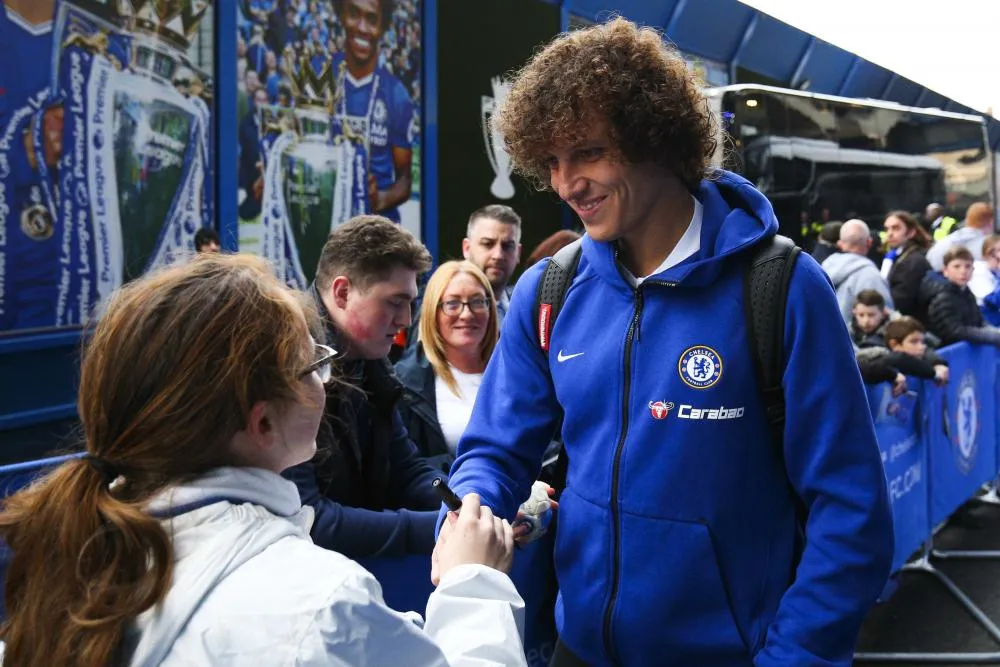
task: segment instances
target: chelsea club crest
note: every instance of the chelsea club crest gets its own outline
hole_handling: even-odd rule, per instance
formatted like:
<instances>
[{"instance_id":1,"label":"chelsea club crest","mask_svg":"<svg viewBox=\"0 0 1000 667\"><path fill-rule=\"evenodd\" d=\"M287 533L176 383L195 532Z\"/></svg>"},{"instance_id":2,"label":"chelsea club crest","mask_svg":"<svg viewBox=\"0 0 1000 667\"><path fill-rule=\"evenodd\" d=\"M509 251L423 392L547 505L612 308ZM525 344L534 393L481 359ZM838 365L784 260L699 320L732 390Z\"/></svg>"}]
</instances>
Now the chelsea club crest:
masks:
<instances>
[{"instance_id":1,"label":"chelsea club crest","mask_svg":"<svg viewBox=\"0 0 1000 667\"><path fill-rule=\"evenodd\" d=\"M723 365L721 357L714 349L700 345L691 347L683 352L678 363L678 371L685 384L696 389L706 389L716 384L722 375Z\"/></svg>"},{"instance_id":2,"label":"chelsea club crest","mask_svg":"<svg viewBox=\"0 0 1000 667\"><path fill-rule=\"evenodd\" d=\"M970 369L963 376L958 386L957 397L957 404L955 408L955 432L952 436L952 440L955 446L956 463L963 474L968 474L976 464L978 450L977 439L980 427L978 419L979 415L979 403L977 399L975 373Z\"/></svg>"}]
</instances>

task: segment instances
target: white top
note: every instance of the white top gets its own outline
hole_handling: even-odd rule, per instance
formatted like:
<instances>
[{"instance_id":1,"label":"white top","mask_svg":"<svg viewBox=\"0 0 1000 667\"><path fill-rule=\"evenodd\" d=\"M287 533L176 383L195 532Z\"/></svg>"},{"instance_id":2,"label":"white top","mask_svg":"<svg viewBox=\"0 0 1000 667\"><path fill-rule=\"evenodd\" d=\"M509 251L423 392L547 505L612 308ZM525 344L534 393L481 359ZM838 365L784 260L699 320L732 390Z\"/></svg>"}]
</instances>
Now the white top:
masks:
<instances>
[{"instance_id":1,"label":"white top","mask_svg":"<svg viewBox=\"0 0 1000 667\"><path fill-rule=\"evenodd\" d=\"M979 305L982 305L983 299L994 291L997 287L998 282L997 277L989 267L988 262L984 260L974 262L973 274L968 285L969 289L975 296Z\"/></svg>"},{"instance_id":2,"label":"white top","mask_svg":"<svg viewBox=\"0 0 1000 667\"><path fill-rule=\"evenodd\" d=\"M339 554L314 545L309 536L314 511L301 505L296 486L273 472L247 468L219 468L198 479L162 493L150 503L150 512L183 513L162 520L173 544L176 561L172 585L163 601L137 618L127 634L123 648L129 667L296 665L302 667L361 665L425 665L434 667L523 665L523 603L507 575L482 565L465 565L450 569L428 601L425 622L414 612L401 613L385 606L379 582L360 565Z\"/></svg>"},{"instance_id":3,"label":"white top","mask_svg":"<svg viewBox=\"0 0 1000 667\"><path fill-rule=\"evenodd\" d=\"M986 233L975 228L964 227L936 242L926 253L926 258L934 271L941 271L944 267L943 257L953 246L958 245L966 247L972 255L974 261L982 260L982 248L983 242L987 237Z\"/></svg>"},{"instance_id":4,"label":"white top","mask_svg":"<svg viewBox=\"0 0 1000 667\"><path fill-rule=\"evenodd\" d=\"M637 278L626 268L622 266L624 275L634 289L649 278L658 274L681 263L699 251L703 217L703 208L699 200L692 196L694 207L692 218L686 230L673 249L660 265L650 274L641 278Z\"/></svg>"},{"instance_id":5,"label":"white top","mask_svg":"<svg viewBox=\"0 0 1000 667\"><path fill-rule=\"evenodd\" d=\"M482 383L483 373L468 374L458 370L453 366L449 367L457 383L461 396L456 396L440 376L435 376L435 392L437 417L449 451L455 455L458 442L469 422L479 388Z\"/></svg>"}]
</instances>

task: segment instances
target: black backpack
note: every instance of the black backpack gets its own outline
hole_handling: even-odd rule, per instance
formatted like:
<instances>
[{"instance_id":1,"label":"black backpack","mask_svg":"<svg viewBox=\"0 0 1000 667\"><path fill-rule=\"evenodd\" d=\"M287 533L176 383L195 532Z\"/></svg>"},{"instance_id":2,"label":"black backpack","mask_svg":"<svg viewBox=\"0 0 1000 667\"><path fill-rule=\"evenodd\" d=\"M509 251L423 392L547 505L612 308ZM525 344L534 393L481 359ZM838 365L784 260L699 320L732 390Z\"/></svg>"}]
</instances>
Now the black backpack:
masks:
<instances>
[{"instance_id":1,"label":"black backpack","mask_svg":"<svg viewBox=\"0 0 1000 667\"><path fill-rule=\"evenodd\" d=\"M785 418L785 401L781 384L784 370L784 356L783 339L788 288L797 257L801 250L788 238L775 234L746 251L749 256L744 274L744 294L745 314L758 385L775 445L782 453ZM549 262L540 281L536 295L535 314L538 343L542 350L547 351L555 321L562 307L567 290L576 274L582 250L582 240L577 240L558 251ZM562 451L557 459L552 477L552 486L559 492L564 488L568 463L568 456Z\"/></svg>"}]
</instances>

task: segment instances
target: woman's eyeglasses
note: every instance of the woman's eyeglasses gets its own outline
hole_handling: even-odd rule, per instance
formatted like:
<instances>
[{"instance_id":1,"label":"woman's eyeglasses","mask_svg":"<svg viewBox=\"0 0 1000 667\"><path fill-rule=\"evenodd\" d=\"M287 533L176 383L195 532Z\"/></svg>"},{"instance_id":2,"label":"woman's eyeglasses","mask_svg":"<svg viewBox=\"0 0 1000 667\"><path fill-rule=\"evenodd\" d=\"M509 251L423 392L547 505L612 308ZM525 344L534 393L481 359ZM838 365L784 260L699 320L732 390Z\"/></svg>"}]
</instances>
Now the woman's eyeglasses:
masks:
<instances>
[{"instance_id":1,"label":"woman's eyeglasses","mask_svg":"<svg viewBox=\"0 0 1000 667\"><path fill-rule=\"evenodd\" d=\"M440 303L439 307L446 315L453 316L460 315L464 307L468 307L471 312L475 314L484 314L488 312L490 303L489 297L474 297L468 301L464 301L456 299L447 300Z\"/></svg>"},{"instance_id":2,"label":"woman's eyeglasses","mask_svg":"<svg viewBox=\"0 0 1000 667\"><path fill-rule=\"evenodd\" d=\"M316 359L302 372L302 378L316 371L319 378L324 385L332 379L332 362L340 356L340 353L331 347L317 343L315 346L315 353Z\"/></svg>"}]
</instances>

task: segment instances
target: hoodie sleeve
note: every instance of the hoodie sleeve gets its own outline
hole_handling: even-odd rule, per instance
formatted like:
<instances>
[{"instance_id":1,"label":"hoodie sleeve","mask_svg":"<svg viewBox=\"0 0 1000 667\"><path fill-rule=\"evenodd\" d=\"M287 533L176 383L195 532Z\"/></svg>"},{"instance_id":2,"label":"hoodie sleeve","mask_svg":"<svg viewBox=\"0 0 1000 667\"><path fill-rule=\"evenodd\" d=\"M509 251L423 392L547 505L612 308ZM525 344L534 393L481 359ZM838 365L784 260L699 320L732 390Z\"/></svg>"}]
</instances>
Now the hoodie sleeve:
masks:
<instances>
[{"instance_id":1,"label":"hoodie sleeve","mask_svg":"<svg viewBox=\"0 0 1000 667\"><path fill-rule=\"evenodd\" d=\"M431 510L436 512L441 506L441 499L432 486L433 480L440 477L446 477L421 456L417 447L410 438L398 408L392 411L391 436L389 447L389 454L392 458L390 469L390 488L397 491L397 506L418 510Z\"/></svg>"},{"instance_id":2,"label":"hoodie sleeve","mask_svg":"<svg viewBox=\"0 0 1000 667\"><path fill-rule=\"evenodd\" d=\"M318 546L338 552L350 558L377 557L396 557L415 554L428 556L434 548L436 511L378 511L344 506L324 496L319 490L313 465L307 462L286 470L282 475L297 484L302 503L313 508L315 517L311 532L312 539Z\"/></svg>"},{"instance_id":3,"label":"hoodie sleeve","mask_svg":"<svg viewBox=\"0 0 1000 667\"><path fill-rule=\"evenodd\" d=\"M777 613L767 631L765 645L755 659L756 667L850 666L861 623L888 579L893 551L893 531L884 475L870 410L847 332L842 325L831 326L838 314L837 302L830 284L812 258L802 254L796 264L786 310L784 395L787 403L784 441L785 463L790 483L806 509L805 543L794 581L782 597Z\"/></svg>"},{"instance_id":4,"label":"hoodie sleeve","mask_svg":"<svg viewBox=\"0 0 1000 667\"><path fill-rule=\"evenodd\" d=\"M549 372L547 357L538 344L533 324L534 302L539 280L548 260L544 260L533 267L518 281L503 328L503 333L489 363L478 396L491 398L477 401L468 426L459 443L458 457L452 467L449 484L459 497L471 492L479 493L483 504L490 507L495 514L513 521L518 506L529 494L532 483L539 474L543 456L562 413L557 401Z\"/></svg>"},{"instance_id":5,"label":"hoodie sleeve","mask_svg":"<svg viewBox=\"0 0 1000 667\"><path fill-rule=\"evenodd\" d=\"M426 624L422 625L419 616L411 612L402 613L389 608L384 602L380 585L372 575L364 571L348 579L336 590L331 605L316 615L297 649L295 664L312 667L360 665L418 665L430 667L516 667L526 664L522 642L524 619L524 603L507 575L482 565L462 565L449 571L428 601Z\"/></svg>"},{"instance_id":6,"label":"hoodie sleeve","mask_svg":"<svg viewBox=\"0 0 1000 667\"><path fill-rule=\"evenodd\" d=\"M917 357L901 352L890 352L885 358L886 363L895 368L905 375L926 379L934 379L935 375L933 366L930 362L923 358Z\"/></svg>"}]
</instances>

